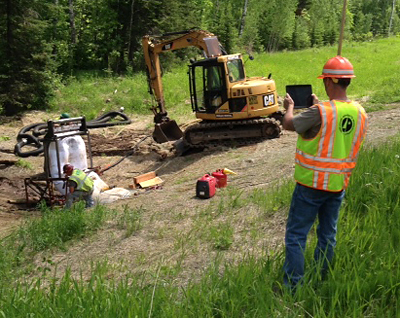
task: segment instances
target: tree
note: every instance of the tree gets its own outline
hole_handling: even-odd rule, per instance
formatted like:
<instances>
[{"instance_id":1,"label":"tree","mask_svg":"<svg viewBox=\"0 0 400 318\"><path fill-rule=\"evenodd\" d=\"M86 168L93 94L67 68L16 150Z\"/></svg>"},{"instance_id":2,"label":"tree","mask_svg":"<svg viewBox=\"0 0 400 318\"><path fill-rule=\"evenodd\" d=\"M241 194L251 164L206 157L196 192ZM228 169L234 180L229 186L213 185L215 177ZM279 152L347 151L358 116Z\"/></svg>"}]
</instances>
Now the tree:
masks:
<instances>
[{"instance_id":1,"label":"tree","mask_svg":"<svg viewBox=\"0 0 400 318\"><path fill-rule=\"evenodd\" d=\"M293 48L296 49L302 49L310 47L310 38L308 32L308 22L306 17L300 16L296 16L294 33L293 34Z\"/></svg>"},{"instance_id":2,"label":"tree","mask_svg":"<svg viewBox=\"0 0 400 318\"><path fill-rule=\"evenodd\" d=\"M243 33L244 28L246 20L248 4L248 0L245 0L243 8L243 11L240 24L239 33L239 37L241 37Z\"/></svg>"},{"instance_id":3,"label":"tree","mask_svg":"<svg viewBox=\"0 0 400 318\"><path fill-rule=\"evenodd\" d=\"M288 0L286 1L272 0L267 2L261 1L257 4L257 9L260 14L259 19L259 33L261 42L267 51L274 51L285 48L291 48L292 44L292 39L295 22L295 13L297 6L297 0Z\"/></svg>"},{"instance_id":4,"label":"tree","mask_svg":"<svg viewBox=\"0 0 400 318\"><path fill-rule=\"evenodd\" d=\"M53 64L51 58L51 46L44 40L46 35L51 28L48 20L48 3L36 0L0 0L0 7L5 8L0 13L1 17L0 21L2 30L5 30L6 36L0 39L0 57L2 61L0 68L0 100L2 111L7 115L13 115L24 110L31 109L45 109L52 92L53 75Z\"/></svg>"},{"instance_id":5,"label":"tree","mask_svg":"<svg viewBox=\"0 0 400 318\"><path fill-rule=\"evenodd\" d=\"M259 31L260 19L260 13L255 5L253 5L254 1L251 1L248 7L248 11L246 15L246 22L244 25L243 31L239 41L240 46L244 48L250 52L255 51L260 52L264 50L264 48L261 42Z\"/></svg>"}]
</instances>

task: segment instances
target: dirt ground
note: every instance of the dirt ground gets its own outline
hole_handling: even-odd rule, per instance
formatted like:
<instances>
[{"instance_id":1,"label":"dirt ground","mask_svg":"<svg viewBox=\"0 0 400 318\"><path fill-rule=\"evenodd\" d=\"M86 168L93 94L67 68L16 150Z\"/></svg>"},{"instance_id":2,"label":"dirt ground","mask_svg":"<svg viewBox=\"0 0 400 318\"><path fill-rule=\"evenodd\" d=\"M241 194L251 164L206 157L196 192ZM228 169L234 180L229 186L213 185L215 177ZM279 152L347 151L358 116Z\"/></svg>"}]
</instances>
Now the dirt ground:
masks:
<instances>
[{"instance_id":1,"label":"dirt ground","mask_svg":"<svg viewBox=\"0 0 400 318\"><path fill-rule=\"evenodd\" d=\"M59 252L52 256L59 265L59 269L71 265L73 259L79 258L82 262L103 258L111 259L120 258L130 259L135 258L136 265L140 257L149 261L159 258L161 254L176 245L176 238L161 240L169 236L167 232L174 229L182 238L193 221L192 217L182 217L180 222L176 222L176 215L183 213L194 216L196 212L211 201L198 199L195 195L196 180L206 173L225 168L236 172L237 176L229 176L228 187L246 191L257 187L266 189L275 181L293 174L296 133L284 131L280 138L264 141L260 143L236 148L219 147L181 156L175 154L172 143L158 145L150 138L145 139L137 148L136 152L111 169L105 172L102 178L109 186L128 188L135 176L154 170L164 182L161 189L146 191L130 198L111 203L110 206L118 208L124 206L143 207L151 220L141 234L127 239L111 228L96 237L83 241L72 247L66 252ZM9 120L1 119L0 147L0 232L3 237L15 229L24 217L39 214L36 210L17 203L25 198L24 179L43 171L43 156L24 158L21 163L13 153L18 131L23 127L31 123L44 122L52 115L39 112L32 112L18 119ZM131 125L94 129L90 132L94 166L104 166L117 162L143 138L151 133L151 117L146 118L132 118ZM380 143L400 131L400 105L390 105L387 110L370 113L367 144ZM264 233L264 238L256 242L260 248L268 245L273 247L282 243L285 218L282 213L264 220L258 229ZM203 267L202 255L208 254L208 259L210 251L197 247L194 257L186 259L186 266L197 268ZM239 243L231 248L232 256L242 255L243 249ZM251 217L251 210L246 220L238 220L244 225ZM222 192L218 193L212 200L217 203ZM169 257L175 260L178 256L166 253ZM257 248L249 245L245 248Z\"/></svg>"}]
</instances>

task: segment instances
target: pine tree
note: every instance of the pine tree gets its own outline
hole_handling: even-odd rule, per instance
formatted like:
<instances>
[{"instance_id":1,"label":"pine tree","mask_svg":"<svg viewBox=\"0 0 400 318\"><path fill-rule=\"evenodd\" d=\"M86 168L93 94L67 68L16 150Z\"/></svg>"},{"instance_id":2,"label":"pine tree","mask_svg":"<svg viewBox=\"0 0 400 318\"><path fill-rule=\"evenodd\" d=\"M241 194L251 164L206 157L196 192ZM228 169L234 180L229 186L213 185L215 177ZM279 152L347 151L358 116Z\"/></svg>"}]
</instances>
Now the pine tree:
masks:
<instances>
[{"instance_id":1,"label":"pine tree","mask_svg":"<svg viewBox=\"0 0 400 318\"><path fill-rule=\"evenodd\" d=\"M31 109L45 109L52 92L52 85L54 80L53 65L51 57L51 46L46 43L46 36L49 32L48 7L46 2L35 0L0 0L0 7L4 9L0 13L1 30L5 30L5 37L1 37L0 41L0 57L3 61L0 65L0 100L1 110L7 115L13 115L24 110Z\"/></svg>"}]
</instances>

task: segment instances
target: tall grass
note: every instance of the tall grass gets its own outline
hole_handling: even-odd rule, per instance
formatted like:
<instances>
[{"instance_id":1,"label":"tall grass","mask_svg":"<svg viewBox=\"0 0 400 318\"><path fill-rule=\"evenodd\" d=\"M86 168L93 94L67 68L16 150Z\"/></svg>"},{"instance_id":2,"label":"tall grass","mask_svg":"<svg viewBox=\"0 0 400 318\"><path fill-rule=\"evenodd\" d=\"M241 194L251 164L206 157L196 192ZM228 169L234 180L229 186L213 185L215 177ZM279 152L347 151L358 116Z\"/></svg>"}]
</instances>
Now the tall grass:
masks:
<instances>
[{"instance_id":1,"label":"tall grass","mask_svg":"<svg viewBox=\"0 0 400 318\"><path fill-rule=\"evenodd\" d=\"M124 77L114 77L104 76L94 73L82 74L72 78L62 87L57 91L52 103L52 109L61 112L68 112L74 115L85 115L91 119L106 111L119 110L123 106L128 114L151 115L150 107L153 103L153 98L148 92L147 80L143 70L137 70L133 75ZM393 37L364 43L345 43L343 47L343 55L349 58L354 66L357 78L353 80L348 92L350 97L367 101L368 105L393 103L400 101L400 38ZM321 100L327 99L321 80L316 79L327 59L336 55L337 47L323 47L299 51L257 54L252 62L245 57L245 65L247 76L267 76L272 72L272 77L276 82L278 95L285 96L285 85L298 84L312 84L313 90ZM165 73L163 77L164 89L167 110L172 117L191 116L192 111L190 104L189 87L186 62L170 71Z\"/></svg>"},{"instance_id":2,"label":"tall grass","mask_svg":"<svg viewBox=\"0 0 400 318\"><path fill-rule=\"evenodd\" d=\"M131 235L140 228L140 224L142 209L132 209L125 207L123 213L117 213L117 211L108 209L104 206L98 205L88 211L85 208L84 202L80 202L73 205L69 210L51 209L44 204L40 204L40 217L36 218L27 218L18 230L0 241L0 284L5 282L8 279L12 279L18 276L19 269L23 270L23 266L27 265L35 254L41 251L54 248L65 249L69 242L91 235L105 224L108 220L112 219L116 223L116 227L120 230L125 230L125 236L127 237Z\"/></svg>"},{"instance_id":3,"label":"tall grass","mask_svg":"<svg viewBox=\"0 0 400 318\"><path fill-rule=\"evenodd\" d=\"M1 278L0 295L0 314L5 317L22 317L34 315L38 317L276 317L397 317L400 313L398 309L400 294L400 186L397 179L400 174L400 135L376 148L365 149L361 154L342 208L335 259L327 278L322 281L318 274L318 266L312 263L312 250L315 243L313 232L306 252L307 272L304 283L293 296L283 288L282 294L274 292L274 285L280 285L282 278L283 251L267 252L263 255L245 255L236 264L224 262L218 255L209 268L186 285L180 288L174 283L174 279L160 274L160 270L149 270L139 275L128 275L121 279L109 278L106 263L99 263L89 279L74 279L67 271L62 279L46 285L39 278L30 283L19 281L10 287ZM261 197L256 191L250 198L242 196L240 192L233 191L226 196L232 198L223 205L232 209L242 209L243 203L260 205ZM215 236L218 250L229 249L231 234L227 219L223 229L227 234L221 236L216 228L209 230L210 236ZM289 185L284 185L282 193L286 199L272 203L271 207L285 206L289 205ZM137 225L137 214L124 211L124 220L132 218ZM16 252L2 247L0 251L2 258ZM51 222L48 227L57 226Z\"/></svg>"},{"instance_id":4,"label":"tall grass","mask_svg":"<svg viewBox=\"0 0 400 318\"><path fill-rule=\"evenodd\" d=\"M53 247L63 247L64 244L74 238L78 238L82 237L89 232L96 230L103 225L106 219L106 215L107 211L104 206L99 205L92 209L90 213L86 213L84 206L84 202L79 202L71 207L69 210L53 210L43 205L41 207L41 217L37 219L27 219L24 226L20 227L18 234L18 241L23 245L35 251L39 251Z\"/></svg>"}]
</instances>

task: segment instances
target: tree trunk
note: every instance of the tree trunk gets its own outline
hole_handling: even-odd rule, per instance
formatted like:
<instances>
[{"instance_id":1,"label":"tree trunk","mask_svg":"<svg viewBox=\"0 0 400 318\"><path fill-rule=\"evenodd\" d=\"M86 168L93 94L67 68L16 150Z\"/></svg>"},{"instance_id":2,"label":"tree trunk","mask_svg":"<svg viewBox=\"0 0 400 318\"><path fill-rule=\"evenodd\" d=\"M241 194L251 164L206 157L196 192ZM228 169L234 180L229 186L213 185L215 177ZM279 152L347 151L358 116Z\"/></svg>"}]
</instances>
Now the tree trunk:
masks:
<instances>
[{"instance_id":1,"label":"tree trunk","mask_svg":"<svg viewBox=\"0 0 400 318\"><path fill-rule=\"evenodd\" d=\"M128 46L128 59L129 63L132 63L133 56L132 41L133 24L134 14L134 8L135 0L132 0L131 6L130 17L129 31Z\"/></svg>"},{"instance_id":2,"label":"tree trunk","mask_svg":"<svg viewBox=\"0 0 400 318\"><path fill-rule=\"evenodd\" d=\"M242 17L239 31L239 37L241 37L243 33L245 24L245 22L247 14L248 0L245 0L244 5Z\"/></svg>"},{"instance_id":3,"label":"tree trunk","mask_svg":"<svg viewBox=\"0 0 400 318\"><path fill-rule=\"evenodd\" d=\"M53 20L53 40L52 38L53 44L53 48L52 53L53 55L57 55L57 47L56 43L57 33L58 16L58 14ZM56 7L57 9L59 5L59 0L54 0L54 3Z\"/></svg>"},{"instance_id":4,"label":"tree trunk","mask_svg":"<svg viewBox=\"0 0 400 318\"><path fill-rule=\"evenodd\" d=\"M8 54L11 54L11 49L13 41L12 19L12 0L7 0L6 5L7 23L7 46Z\"/></svg>"},{"instance_id":5,"label":"tree trunk","mask_svg":"<svg viewBox=\"0 0 400 318\"><path fill-rule=\"evenodd\" d=\"M389 27L388 32L388 36L390 36L392 24L393 16L395 8L395 1L397 0L393 0L392 7L392 9L390 19Z\"/></svg>"},{"instance_id":6,"label":"tree trunk","mask_svg":"<svg viewBox=\"0 0 400 318\"><path fill-rule=\"evenodd\" d=\"M71 42L74 46L77 43L76 36L75 16L74 11L74 7L73 0L69 0L69 17L70 21L71 37Z\"/></svg>"}]
</instances>

